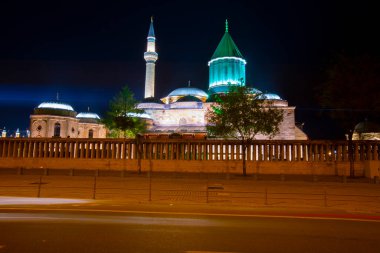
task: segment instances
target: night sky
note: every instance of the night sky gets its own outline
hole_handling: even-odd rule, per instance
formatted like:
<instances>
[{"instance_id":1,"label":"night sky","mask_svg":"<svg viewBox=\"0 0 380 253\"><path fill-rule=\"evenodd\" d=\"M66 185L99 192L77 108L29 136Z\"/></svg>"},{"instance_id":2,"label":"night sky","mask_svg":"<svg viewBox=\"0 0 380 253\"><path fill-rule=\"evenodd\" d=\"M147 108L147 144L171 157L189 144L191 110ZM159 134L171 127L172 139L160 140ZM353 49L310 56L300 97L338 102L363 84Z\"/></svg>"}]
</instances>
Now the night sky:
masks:
<instances>
[{"instance_id":1,"label":"night sky","mask_svg":"<svg viewBox=\"0 0 380 253\"><path fill-rule=\"evenodd\" d=\"M144 90L145 70L144 52L146 48L146 39L151 15L153 15L159 59L156 65L156 96L161 98L174 89L185 86L191 79L191 85L208 91L208 63L224 32L224 21L229 19L229 32L246 60L247 84L263 91L276 93L296 108L296 121L305 123L305 131L313 139L322 139L336 137L331 129L334 122L318 118L319 107L315 101L315 86L324 81L326 68L336 54L342 52L361 54L379 55L378 25L379 21L377 8L369 3L374 1L300 1L155 1L15 1L4 1L0 2L0 129L4 127L13 131L17 128L23 130L29 127L29 115L40 102L55 100L58 91L61 101L72 105L77 112L86 111L88 106L95 112L104 115L110 99L126 84L132 89L137 99L142 99Z\"/></svg>"}]
</instances>

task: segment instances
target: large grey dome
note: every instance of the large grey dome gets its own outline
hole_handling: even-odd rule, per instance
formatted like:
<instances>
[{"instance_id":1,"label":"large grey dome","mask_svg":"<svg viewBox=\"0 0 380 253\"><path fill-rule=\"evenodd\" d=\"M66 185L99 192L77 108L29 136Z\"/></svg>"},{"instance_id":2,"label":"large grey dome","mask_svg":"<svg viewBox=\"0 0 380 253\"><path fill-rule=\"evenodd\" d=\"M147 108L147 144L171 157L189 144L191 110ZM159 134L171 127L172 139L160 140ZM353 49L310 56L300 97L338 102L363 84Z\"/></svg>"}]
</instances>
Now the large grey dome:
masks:
<instances>
[{"instance_id":1,"label":"large grey dome","mask_svg":"<svg viewBox=\"0 0 380 253\"><path fill-rule=\"evenodd\" d=\"M198 88L192 87L185 87L181 88L178 88L169 93L168 96L165 97L161 99L166 104L175 102L179 99L183 97L190 96L196 97L197 98L204 102L207 100L208 96L208 94L202 90Z\"/></svg>"},{"instance_id":2,"label":"large grey dome","mask_svg":"<svg viewBox=\"0 0 380 253\"><path fill-rule=\"evenodd\" d=\"M180 88L176 89L171 92L170 92L168 96L193 96L208 97L208 94L202 90L194 87L183 87L185 88Z\"/></svg>"}]
</instances>

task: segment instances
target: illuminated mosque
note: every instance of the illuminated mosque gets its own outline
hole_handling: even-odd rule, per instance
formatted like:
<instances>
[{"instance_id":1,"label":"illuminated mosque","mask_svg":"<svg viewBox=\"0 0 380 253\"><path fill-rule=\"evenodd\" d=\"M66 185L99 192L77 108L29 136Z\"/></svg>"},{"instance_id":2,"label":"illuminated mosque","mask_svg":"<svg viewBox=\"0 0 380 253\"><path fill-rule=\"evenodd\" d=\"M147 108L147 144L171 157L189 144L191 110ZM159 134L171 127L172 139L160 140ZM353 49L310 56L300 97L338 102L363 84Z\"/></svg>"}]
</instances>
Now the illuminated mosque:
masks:
<instances>
[{"instance_id":1,"label":"illuminated mosque","mask_svg":"<svg viewBox=\"0 0 380 253\"><path fill-rule=\"evenodd\" d=\"M158 99L155 96L155 64L158 59L158 54L155 47L156 39L153 24L153 20L151 20L147 40L147 50L144 54L144 58L146 62L146 72L144 101L137 106L145 111L144 118L149 122L148 135L155 137L160 136L166 137L174 134L186 136L199 137L205 137L207 124L206 113L210 108L213 103L212 98L214 94L224 93L228 92L230 86L235 85L245 85L246 69L245 71L246 62L243 56L234 42L229 32L228 23L226 19L225 32L214 53L208 63L209 69L209 88L207 92L195 87L181 87L174 90L165 97ZM262 96L263 98L272 102L272 104L283 111L284 117L280 127L280 132L272 139L287 140L303 140L307 139L307 135L295 124L295 106L289 106L287 101L282 99L277 94L267 93ZM268 139L268 136L261 135L257 135L255 139ZM262 93L256 89L252 89L253 92Z\"/></svg>"},{"instance_id":2,"label":"illuminated mosque","mask_svg":"<svg viewBox=\"0 0 380 253\"><path fill-rule=\"evenodd\" d=\"M155 98L155 66L158 56L156 49L156 39L152 20L151 19L147 40L147 51L143 54L146 62L145 90L143 102L138 104L138 109L143 109L145 113L138 115L148 123L147 137L168 137L178 135L196 138L204 138L207 133L206 129L207 121L206 114L214 102L211 100L214 94L227 93L231 85L246 85L246 61L230 35L227 20L224 34L209 62L209 88L207 92L195 87L190 86L177 88L161 99ZM107 133L105 125L101 123L99 115L91 112L85 112L77 113L72 106L61 102L57 100L53 102L44 102L35 108L30 118L30 136L45 138L56 137L69 138L105 138ZM272 93L265 93L262 98L270 101L275 106L283 111L284 118L280 126L280 132L272 139L287 140L306 140L307 136L295 123L295 106L289 106L287 101ZM255 139L268 139L268 136L257 135ZM253 88L251 92L262 93L258 90Z\"/></svg>"}]
</instances>

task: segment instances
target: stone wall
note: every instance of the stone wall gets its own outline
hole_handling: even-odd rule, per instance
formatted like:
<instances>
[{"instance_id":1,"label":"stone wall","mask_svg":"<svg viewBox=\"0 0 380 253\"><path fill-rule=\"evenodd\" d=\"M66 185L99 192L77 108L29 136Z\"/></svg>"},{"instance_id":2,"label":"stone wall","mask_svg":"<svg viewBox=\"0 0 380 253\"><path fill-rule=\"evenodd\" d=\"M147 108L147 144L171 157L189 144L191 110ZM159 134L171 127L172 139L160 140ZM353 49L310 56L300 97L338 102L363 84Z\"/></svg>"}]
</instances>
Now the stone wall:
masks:
<instances>
[{"instance_id":1,"label":"stone wall","mask_svg":"<svg viewBox=\"0 0 380 253\"><path fill-rule=\"evenodd\" d=\"M24 158L20 159L14 158L0 158L0 170L12 168L19 169L67 169L112 170L139 171L139 160L94 159L71 159L49 158ZM328 163L320 162L257 162L249 161L247 164L247 175L257 174L300 175L330 175L337 176L350 175L349 170L350 166L349 162L332 162ZM242 161L186 161L164 160L156 160L142 159L140 162L142 172L147 172L151 170L157 172L176 172L199 173L219 173L242 174ZM364 162L357 162L355 165L355 176L365 176L372 178L379 175L377 168L370 174L365 170L366 166Z\"/></svg>"}]
</instances>

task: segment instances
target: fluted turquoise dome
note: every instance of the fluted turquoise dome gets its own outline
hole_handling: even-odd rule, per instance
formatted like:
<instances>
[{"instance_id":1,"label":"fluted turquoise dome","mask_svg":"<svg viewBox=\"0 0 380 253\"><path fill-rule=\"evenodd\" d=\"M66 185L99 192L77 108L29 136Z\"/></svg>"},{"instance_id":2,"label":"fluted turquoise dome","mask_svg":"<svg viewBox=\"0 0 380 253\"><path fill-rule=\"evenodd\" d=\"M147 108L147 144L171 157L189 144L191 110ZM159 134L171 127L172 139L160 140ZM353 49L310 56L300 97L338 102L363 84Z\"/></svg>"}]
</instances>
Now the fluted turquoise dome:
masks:
<instances>
[{"instance_id":1,"label":"fluted turquoise dome","mask_svg":"<svg viewBox=\"0 0 380 253\"><path fill-rule=\"evenodd\" d=\"M234 85L245 85L245 75L246 77L245 68L246 62L243 57L240 51L237 47L230 34L228 30L228 23L226 19L226 27L224 36L222 38L208 64L209 66L209 94L221 93L227 91L229 86Z\"/></svg>"}]
</instances>

